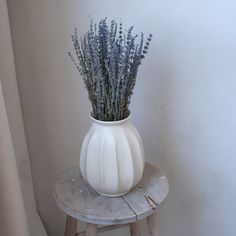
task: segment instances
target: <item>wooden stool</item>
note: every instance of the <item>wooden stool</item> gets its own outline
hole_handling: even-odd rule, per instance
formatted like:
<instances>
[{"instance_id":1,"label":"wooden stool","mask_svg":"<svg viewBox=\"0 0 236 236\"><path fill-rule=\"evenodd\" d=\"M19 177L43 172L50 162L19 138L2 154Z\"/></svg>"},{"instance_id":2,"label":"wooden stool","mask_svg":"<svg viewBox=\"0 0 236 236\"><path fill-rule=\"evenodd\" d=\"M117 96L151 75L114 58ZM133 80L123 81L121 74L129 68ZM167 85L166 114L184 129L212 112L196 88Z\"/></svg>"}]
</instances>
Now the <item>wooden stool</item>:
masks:
<instances>
[{"instance_id":1,"label":"wooden stool","mask_svg":"<svg viewBox=\"0 0 236 236\"><path fill-rule=\"evenodd\" d=\"M139 184L135 187L127 194L120 197L111 198L102 196L96 193L84 180L77 165L69 169L57 178L55 183L53 186L53 195L57 205L61 210L67 214L65 233L65 236L73 236L78 235L95 236L100 232L115 229L126 226L130 226L130 232L132 236L140 236L140 228L139 220L146 218L150 236L160 236L156 211L163 205L169 190L168 179L160 172L158 168L150 164L146 163L142 179ZM86 232L76 233L77 224L77 220L87 222L87 228ZM98 225L107 225L99 228Z\"/></svg>"}]
</instances>

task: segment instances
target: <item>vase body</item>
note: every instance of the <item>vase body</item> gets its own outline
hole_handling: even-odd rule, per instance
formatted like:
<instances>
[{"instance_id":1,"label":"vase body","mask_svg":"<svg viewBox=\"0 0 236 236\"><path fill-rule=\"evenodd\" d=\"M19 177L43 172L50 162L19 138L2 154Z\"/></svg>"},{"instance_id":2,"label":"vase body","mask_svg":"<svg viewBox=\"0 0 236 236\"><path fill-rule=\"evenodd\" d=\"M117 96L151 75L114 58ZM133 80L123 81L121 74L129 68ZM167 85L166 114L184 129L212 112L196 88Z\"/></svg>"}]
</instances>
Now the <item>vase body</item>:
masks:
<instances>
[{"instance_id":1,"label":"vase body","mask_svg":"<svg viewBox=\"0 0 236 236\"><path fill-rule=\"evenodd\" d=\"M94 190L103 195L113 197L122 195L126 193L141 180L145 162L142 142L139 134L135 127L130 122L130 117L123 120L107 122L96 120L90 116L92 120L92 124L84 139L81 150L80 159L80 167L82 175Z\"/></svg>"}]
</instances>

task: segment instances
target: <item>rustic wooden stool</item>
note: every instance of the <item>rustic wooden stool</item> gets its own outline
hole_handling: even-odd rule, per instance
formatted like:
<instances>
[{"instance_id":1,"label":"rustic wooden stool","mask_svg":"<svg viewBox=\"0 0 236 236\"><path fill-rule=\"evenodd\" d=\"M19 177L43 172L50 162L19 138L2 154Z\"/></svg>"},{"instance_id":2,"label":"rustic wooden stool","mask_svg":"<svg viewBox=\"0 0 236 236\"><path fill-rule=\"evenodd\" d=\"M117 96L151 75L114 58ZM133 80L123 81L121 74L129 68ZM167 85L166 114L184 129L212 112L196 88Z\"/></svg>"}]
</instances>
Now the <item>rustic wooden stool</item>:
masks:
<instances>
[{"instance_id":1,"label":"rustic wooden stool","mask_svg":"<svg viewBox=\"0 0 236 236\"><path fill-rule=\"evenodd\" d=\"M67 214L65 233L65 236L74 236L78 235L95 236L100 232L115 229L126 226L130 227L131 236L140 236L140 228L139 220L146 218L150 236L160 236L156 211L163 205L169 190L168 180L159 170L158 168L150 164L146 163L142 179L139 184L135 187L127 194L120 197L111 198L102 196L95 192L84 180L77 165L69 169L57 178L55 183L53 186L53 195L57 205L61 210ZM77 220L87 222L87 228L86 232L76 233L77 224ZM99 228L98 225L107 225Z\"/></svg>"}]
</instances>

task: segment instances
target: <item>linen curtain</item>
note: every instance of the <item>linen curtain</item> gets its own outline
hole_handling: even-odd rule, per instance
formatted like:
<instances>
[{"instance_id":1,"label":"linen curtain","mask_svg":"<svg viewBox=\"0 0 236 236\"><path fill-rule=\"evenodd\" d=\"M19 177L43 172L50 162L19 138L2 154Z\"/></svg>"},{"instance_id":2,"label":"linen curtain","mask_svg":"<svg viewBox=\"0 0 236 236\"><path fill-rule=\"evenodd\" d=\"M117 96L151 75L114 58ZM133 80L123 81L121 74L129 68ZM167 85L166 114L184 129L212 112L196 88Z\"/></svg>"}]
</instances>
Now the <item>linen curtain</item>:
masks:
<instances>
[{"instance_id":1,"label":"linen curtain","mask_svg":"<svg viewBox=\"0 0 236 236\"><path fill-rule=\"evenodd\" d=\"M47 235L43 225L37 212L34 195L29 158L27 150L22 117L16 80L16 76L10 30L7 6L6 0L0 0L0 234L6 236L45 236Z\"/></svg>"}]
</instances>

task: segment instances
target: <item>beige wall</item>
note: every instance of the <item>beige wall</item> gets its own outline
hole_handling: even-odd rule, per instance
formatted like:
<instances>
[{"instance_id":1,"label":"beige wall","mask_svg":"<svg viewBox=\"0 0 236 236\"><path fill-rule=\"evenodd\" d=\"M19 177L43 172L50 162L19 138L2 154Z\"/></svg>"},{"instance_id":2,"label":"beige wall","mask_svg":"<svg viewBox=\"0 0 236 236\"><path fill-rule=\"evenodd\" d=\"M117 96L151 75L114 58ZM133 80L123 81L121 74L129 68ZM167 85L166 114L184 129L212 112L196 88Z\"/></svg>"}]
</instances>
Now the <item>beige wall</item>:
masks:
<instances>
[{"instance_id":1,"label":"beige wall","mask_svg":"<svg viewBox=\"0 0 236 236\"><path fill-rule=\"evenodd\" d=\"M236 51L235 4L234 0L218 1L204 0L196 1L186 0L148 1L134 0L108 1L77 0L61 1L46 0L34 1L25 0L19 1L9 0L10 14L16 60L17 74L27 136L27 140L31 159L38 209L50 236L63 236L64 215L55 207L51 194L51 185L55 177L66 168L78 162L81 142L89 124L88 113L90 109L86 94L79 75L66 55L67 50L71 48L70 43L70 35L76 25L82 34L88 25L88 14L97 20L105 16L123 21L127 26L135 25L137 31L152 32L154 36L150 52L140 71L131 106L134 123L139 130L143 139L147 160L162 167L166 172L170 181L171 190L167 204L160 210L162 235L177 236L211 236L220 235L235 236L236 207L235 203L236 191L235 175L236 171L236 148L235 141L236 119L235 105L236 95Z\"/></svg>"}]
</instances>

